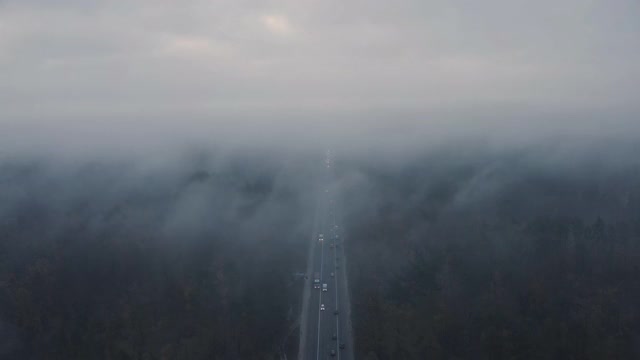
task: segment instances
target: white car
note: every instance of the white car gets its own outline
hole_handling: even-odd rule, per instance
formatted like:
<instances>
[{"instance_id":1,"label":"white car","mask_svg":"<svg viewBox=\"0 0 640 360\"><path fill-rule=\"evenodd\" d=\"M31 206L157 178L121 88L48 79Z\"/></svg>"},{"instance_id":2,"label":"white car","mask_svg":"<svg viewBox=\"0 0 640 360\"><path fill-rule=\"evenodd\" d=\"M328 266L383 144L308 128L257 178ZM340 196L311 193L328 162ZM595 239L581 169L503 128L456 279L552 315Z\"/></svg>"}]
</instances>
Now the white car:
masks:
<instances>
[{"instance_id":1,"label":"white car","mask_svg":"<svg viewBox=\"0 0 640 360\"><path fill-rule=\"evenodd\" d=\"M320 310L323 311L325 310L325 305L323 304L320 305Z\"/></svg>"}]
</instances>

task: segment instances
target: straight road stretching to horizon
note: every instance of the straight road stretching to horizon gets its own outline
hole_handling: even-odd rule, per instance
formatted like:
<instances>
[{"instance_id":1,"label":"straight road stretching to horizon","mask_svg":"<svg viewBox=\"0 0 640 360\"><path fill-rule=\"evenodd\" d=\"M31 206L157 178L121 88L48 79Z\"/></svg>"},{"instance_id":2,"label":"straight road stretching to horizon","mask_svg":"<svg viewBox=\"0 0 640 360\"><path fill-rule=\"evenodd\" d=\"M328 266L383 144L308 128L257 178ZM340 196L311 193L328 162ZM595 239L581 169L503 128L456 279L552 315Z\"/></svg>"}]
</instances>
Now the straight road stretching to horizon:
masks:
<instances>
[{"instance_id":1,"label":"straight road stretching to horizon","mask_svg":"<svg viewBox=\"0 0 640 360\"><path fill-rule=\"evenodd\" d=\"M318 200L308 257L307 276L303 293L303 301L300 330L299 360L314 360L335 358L342 360L353 360L353 343L351 333L350 311L344 252L344 241L342 227L339 221L338 200L333 192L332 185L334 178L331 159L327 153L321 188L318 196ZM319 276L320 289L314 288L314 279L316 272ZM322 288L326 283L326 292Z\"/></svg>"}]
</instances>

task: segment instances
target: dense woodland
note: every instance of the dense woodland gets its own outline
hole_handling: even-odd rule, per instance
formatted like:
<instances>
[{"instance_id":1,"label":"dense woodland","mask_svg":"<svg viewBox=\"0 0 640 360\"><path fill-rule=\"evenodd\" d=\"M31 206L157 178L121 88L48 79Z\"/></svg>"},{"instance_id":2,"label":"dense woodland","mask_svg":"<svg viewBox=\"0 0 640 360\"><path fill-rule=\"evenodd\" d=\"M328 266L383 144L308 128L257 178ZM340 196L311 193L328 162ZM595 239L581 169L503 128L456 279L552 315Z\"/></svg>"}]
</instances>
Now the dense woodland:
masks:
<instances>
[{"instance_id":1,"label":"dense woodland","mask_svg":"<svg viewBox=\"0 0 640 360\"><path fill-rule=\"evenodd\" d=\"M291 325L297 315L301 281L291 275L305 268L306 252L303 241L308 235L305 213L309 203L299 185L310 181L293 160L270 161L262 156L226 156L222 158L193 155L172 163L152 168L109 162L76 164L37 160L7 162L0 169L0 359L277 359L286 346Z\"/></svg>"},{"instance_id":2,"label":"dense woodland","mask_svg":"<svg viewBox=\"0 0 640 360\"><path fill-rule=\"evenodd\" d=\"M452 150L387 166L374 162L353 161L343 165L342 176L345 180L344 201L353 205L345 220L348 227L347 244L357 358L365 359L640 359L640 167L635 157L593 152L561 154L553 147L548 150L497 155Z\"/></svg>"},{"instance_id":3,"label":"dense woodland","mask_svg":"<svg viewBox=\"0 0 640 360\"><path fill-rule=\"evenodd\" d=\"M295 351L302 280L295 274L304 270L321 159L261 155L197 154L164 163L112 162L77 163L61 161L25 159L3 162L0 167L0 359L276 359ZM346 233L347 267L352 305L356 358L360 359L640 359L640 165L628 151L606 153L552 148L515 151L452 148L409 157L343 156L336 161L336 182Z\"/></svg>"}]
</instances>

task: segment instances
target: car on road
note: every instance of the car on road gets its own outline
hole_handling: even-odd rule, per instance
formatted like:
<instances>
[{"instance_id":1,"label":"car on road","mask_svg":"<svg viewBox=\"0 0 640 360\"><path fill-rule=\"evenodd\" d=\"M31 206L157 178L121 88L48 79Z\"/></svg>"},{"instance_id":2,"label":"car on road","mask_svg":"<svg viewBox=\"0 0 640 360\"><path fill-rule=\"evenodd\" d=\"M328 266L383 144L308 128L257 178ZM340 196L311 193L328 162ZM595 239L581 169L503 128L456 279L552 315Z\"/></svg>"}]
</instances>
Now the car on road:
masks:
<instances>
[{"instance_id":1,"label":"car on road","mask_svg":"<svg viewBox=\"0 0 640 360\"><path fill-rule=\"evenodd\" d=\"M334 277L335 275L334 271L333 273L332 271L330 274L331 277Z\"/></svg>"},{"instance_id":2,"label":"car on road","mask_svg":"<svg viewBox=\"0 0 640 360\"><path fill-rule=\"evenodd\" d=\"M340 312L336 309L334 312L334 315L338 315L339 313Z\"/></svg>"},{"instance_id":3,"label":"car on road","mask_svg":"<svg viewBox=\"0 0 640 360\"><path fill-rule=\"evenodd\" d=\"M335 334L332 335L332 340L337 340L337 335Z\"/></svg>"},{"instance_id":4,"label":"car on road","mask_svg":"<svg viewBox=\"0 0 640 360\"><path fill-rule=\"evenodd\" d=\"M331 357L332 356L336 356L336 352L333 348L330 352Z\"/></svg>"},{"instance_id":5,"label":"car on road","mask_svg":"<svg viewBox=\"0 0 640 360\"><path fill-rule=\"evenodd\" d=\"M314 275L314 280L313 285L315 289L320 289L320 274L319 272L315 272Z\"/></svg>"},{"instance_id":6,"label":"car on road","mask_svg":"<svg viewBox=\"0 0 640 360\"><path fill-rule=\"evenodd\" d=\"M320 305L320 310L323 311L325 310L325 305L323 304Z\"/></svg>"},{"instance_id":7,"label":"car on road","mask_svg":"<svg viewBox=\"0 0 640 360\"><path fill-rule=\"evenodd\" d=\"M328 290L328 285L327 283L323 283L322 287L322 291L325 292L329 291Z\"/></svg>"},{"instance_id":8,"label":"car on road","mask_svg":"<svg viewBox=\"0 0 640 360\"><path fill-rule=\"evenodd\" d=\"M341 343L339 347L341 348L339 349L345 349L345 343Z\"/></svg>"}]
</instances>

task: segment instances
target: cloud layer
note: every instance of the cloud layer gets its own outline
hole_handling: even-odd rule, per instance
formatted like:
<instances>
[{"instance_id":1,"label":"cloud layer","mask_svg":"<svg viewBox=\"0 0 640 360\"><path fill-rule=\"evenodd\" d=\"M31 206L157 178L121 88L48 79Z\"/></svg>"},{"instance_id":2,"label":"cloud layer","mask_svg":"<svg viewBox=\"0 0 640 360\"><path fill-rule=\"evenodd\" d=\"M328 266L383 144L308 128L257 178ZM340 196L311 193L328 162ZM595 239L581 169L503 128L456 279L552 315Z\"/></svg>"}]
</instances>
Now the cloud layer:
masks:
<instances>
[{"instance_id":1,"label":"cloud layer","mask_svg":"<svg viewBox=\"0 0 640 360\"><path fill-rule=\"evenodd\" d=\"M13 131L32 129L133 127L150 126L196 129L226 123L265 127L264 123L284 129L296 124L317 124L320 119L329 127L346 120L368 120L364 125L394 122L400 109L415 123L422 124L436 112L458 111L469 117L483 109L514 108L536 111L603 112L614 110L637 118L636 87L640 81L639 4L635 1L515 1L497 0L483 1L309 1L216 1L190 0L78 1L7 0L0 2L0 122Z\"/></svg>"}]
</instances>

